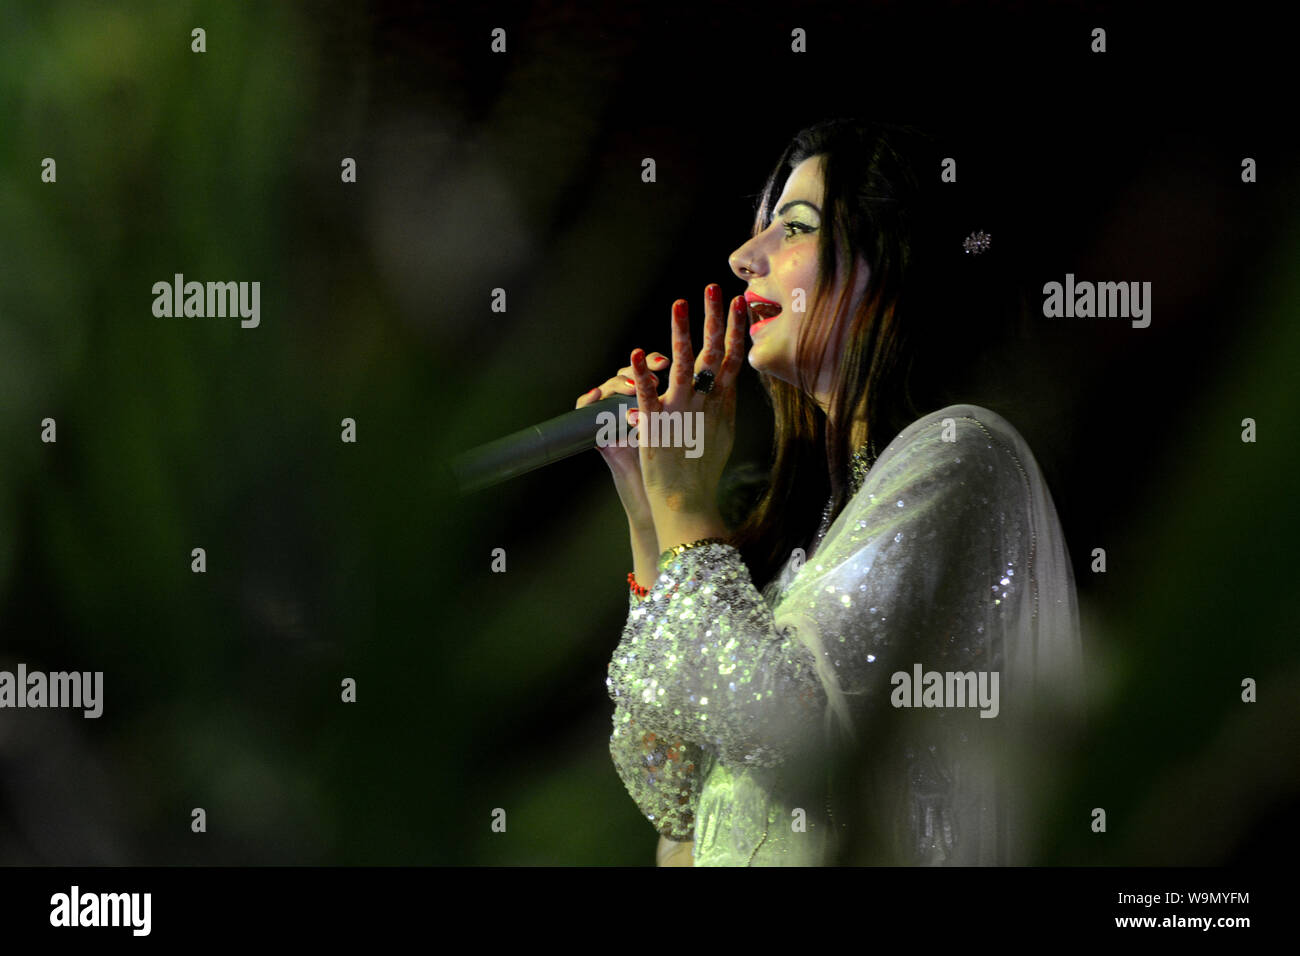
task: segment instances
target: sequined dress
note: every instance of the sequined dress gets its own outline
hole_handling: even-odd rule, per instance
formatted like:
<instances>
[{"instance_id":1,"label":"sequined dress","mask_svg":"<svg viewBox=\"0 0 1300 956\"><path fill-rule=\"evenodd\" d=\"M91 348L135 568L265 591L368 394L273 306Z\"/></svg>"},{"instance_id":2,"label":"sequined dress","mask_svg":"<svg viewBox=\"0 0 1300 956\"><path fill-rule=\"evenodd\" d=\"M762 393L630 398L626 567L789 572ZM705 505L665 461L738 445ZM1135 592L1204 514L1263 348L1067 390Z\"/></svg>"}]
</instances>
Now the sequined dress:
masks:
<instances>
[{"instance_id":1,"label":"sequined dress","mask_svg":"<svg viewBox=\"0 0 1300 956\"><path fill-rule=\"evenodd\" d=\"M832 523L827 511L807 559L796 552L760 595L738 551L723 542L690 548L665 563L645 598L629 594L629 613L605 682L615 706L609 753L630 795L660 835L694 842L695 865L823 865L834 861L849 820L835 817L824 770L831 748L848 741L895 755L894 770L867 779L873 827L890 836L891 853L873 862L916 864L996 864L1021 862L1029 823L1015 812L1014 783L998 760L1015 717L1044 695L1073 702L1080 694L1080 641L1073 575L1053 502L1029 447L1010 424L987 408L962 403L922 417L899 433L864 475L859 453L851 498ZM973 684L967 706L933 706L902 692L898 675L930 673L1000 676L1000 714L975 708ZM882 707L911 718L900 701L916 703L915 720L886 737Z\"/></svg>"}]
</instances>

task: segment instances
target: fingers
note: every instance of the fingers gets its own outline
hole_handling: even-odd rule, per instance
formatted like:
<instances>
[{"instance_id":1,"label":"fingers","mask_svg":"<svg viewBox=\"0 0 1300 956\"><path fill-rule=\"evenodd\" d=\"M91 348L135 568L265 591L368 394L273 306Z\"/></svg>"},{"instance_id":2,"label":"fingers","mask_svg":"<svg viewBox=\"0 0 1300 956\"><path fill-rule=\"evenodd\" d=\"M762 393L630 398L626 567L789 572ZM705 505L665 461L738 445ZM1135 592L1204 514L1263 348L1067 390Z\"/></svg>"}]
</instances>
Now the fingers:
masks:
<instances>
[{"instance_id":1,"label":"fingers","mask_svg":"<svg viewBox=\"0 0 1300 956\"><path fill-rule=\"evenodd\" d=\"M721 367L718 373L717 386L723 389L729 388L735 383L743 363L746 338L745 323L747 316L744 297L736 297L728 314L725 342L725 351Z\"/></svg>"},{"instance_id":2,"label":"fingers","mask_svg":"<svg viewBox=\"0 0 1300 956\"><path fill-rule=\"evenodd\" d=\"M619 370L617 378L634 391L635 387L634 368L630 365ZM646 356L647 367L651 369L657 368L662 369L668 365L668 359L656 353ZM659 382L659 377L651 371L650 376L657 385ZM658 355L658 361L653 357Z\"/></svg>"},{"instance_id":3,"label":"fingers","mask_svg":"<svg viewBox=\"0 0 1300 956\"><path fill-rule=\"evenodd\" d=\"M659 377L648 370L650 364L662 369L668 365L669 361L666 357L656 352L646 356L647 374L651 384L651 389L657 397ZM636 372L634 366L628 366L621 369L619 373L623 387L627 388L626 394L638 394L636 384ZM639 409L643 406L639 396L636 409L629 409L626 416L630 425L637 425L639 416Z\"/></svg>"},{"instance_id":4,"label":"fingers","mask_svg":"<svg viewBox=\"0 0 1300 956\"><path fill-rule=\"evenodd\" d=\"M648 367L652 369L661 371L667 367L669 363L669 359L658 352L652 352L645 356ZM631 377L633 369L630 365L619 370L619 375Z\"/></svg>"},{"instance_id":5,"label":"fingers","mask_svg":"<svg viewBox=\"0 0 1300 956\"><path fill-rule=\"evenodd\" d=\"M670 371L669 393L673 394L682 391L687 393L691 392L694 373L694 355L691 342L687 303L683 300L678 300L673 304L672 315L672 343L673 361Z\"/></svg>"},{"instance_id":6,"label":"fingers","mask_svg":"<svg viewBox=\"0 0 1300 956\"><path fill-rule=\"evenodd\" d=\"M703 349L695 366L696 372L706 369L717 371L719 365L724 356L724 307L720 285L711 284L705 288L705 309L706 317Z\"/></svg>"},{"instance_id":7,"label":"fingers","mask_svg":"<svg viewBox=\"0 0 1300 956\"><path fill-rule=\"evenodd\" d=\"M661 406L654 377L647 367L644 350L636 349L631 354L633 377L636 383L637 406L640 412L644 414L659 411Z\"/></svg>"},{"instance_id":8,"label":"fingers","mask_svg":"<svg viewBox=\"0 0 1300 956\"><path fill-rule=\"evenodd\" d=\"M582 395L575 401L575 408L581 408L614 394L624 394L631 395L636 393L635 382L633 378L633 367L629 365L620 369L617 374L609 379L601 386L595 387ZM669 359L660 353L654 352L646 356L646 362L651 369L657 369L661 371L669 365ZM660 379L652 372L649 376L656 386Z\"/></svg>"}]
</instances>

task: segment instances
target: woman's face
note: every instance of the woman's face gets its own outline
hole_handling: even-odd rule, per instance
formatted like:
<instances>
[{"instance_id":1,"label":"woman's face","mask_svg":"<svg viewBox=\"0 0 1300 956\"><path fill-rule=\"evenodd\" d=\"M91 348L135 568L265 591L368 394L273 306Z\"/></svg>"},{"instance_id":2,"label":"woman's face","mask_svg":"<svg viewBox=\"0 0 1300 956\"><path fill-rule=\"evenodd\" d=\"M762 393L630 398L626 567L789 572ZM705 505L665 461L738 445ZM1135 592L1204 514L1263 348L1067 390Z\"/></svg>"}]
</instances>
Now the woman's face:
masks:
<instances>
[{"instance_id":1,"label":"woman's face","mask_svg":"<svg viewBox=\"0 0 1300 956\"><path fill-rule=\"evenodd\" d=\"M799 330L811 312L819 269L818 262L824 191L820 156L813 156L793 169L775 206L774 218L764 229L731 254L728 260L734 274L749 283L745 298L749 304L752 343L747 356L751 367L798 386L795 351ZM809 368L808 380L816 383L814 397L825 407L833 381L834 359L847 324L838 331L825 365L814 376ZM859 270L852 304L855 308L870 276L865 261L859 257ZM829 291L832 304L841 290L838 285Z\"/></svg>"}]
</instances>

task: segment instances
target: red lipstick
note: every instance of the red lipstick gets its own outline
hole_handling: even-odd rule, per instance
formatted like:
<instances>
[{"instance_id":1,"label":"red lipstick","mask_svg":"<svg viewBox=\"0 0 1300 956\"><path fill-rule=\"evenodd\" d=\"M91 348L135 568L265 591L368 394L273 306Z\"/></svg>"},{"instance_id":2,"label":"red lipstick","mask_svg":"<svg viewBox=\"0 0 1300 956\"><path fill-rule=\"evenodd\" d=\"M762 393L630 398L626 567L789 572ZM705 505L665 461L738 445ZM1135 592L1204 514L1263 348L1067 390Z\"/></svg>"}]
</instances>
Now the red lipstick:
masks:
<instances>
[{"instance_id":1,"label":"red lipstick","mask_svg":"<svg viewBox=\"0 0 1300 956\"><path fill-rule=\"evenodd\" d=\"M750 291L746 291L744 298L754 316L758 317L758 321L753 322L750 327L751 335L778 316L782 310L782 306L778 303Z\"/></svg>"}]
</instances>

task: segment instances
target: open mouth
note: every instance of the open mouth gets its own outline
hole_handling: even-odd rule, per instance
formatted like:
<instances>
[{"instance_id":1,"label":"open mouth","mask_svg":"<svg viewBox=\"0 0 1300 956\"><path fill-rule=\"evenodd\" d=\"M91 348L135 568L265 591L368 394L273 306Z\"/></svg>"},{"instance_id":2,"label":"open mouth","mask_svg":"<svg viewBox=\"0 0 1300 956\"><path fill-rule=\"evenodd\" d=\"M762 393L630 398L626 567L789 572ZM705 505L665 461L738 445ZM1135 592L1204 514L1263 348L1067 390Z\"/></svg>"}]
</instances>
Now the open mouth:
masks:
<instances>
[{"instance_id":1,"label":"open mouth","mask_svg":"<svg viewBox=\"0 0 1300 956\"><path fill-rule=\"evenodd\" d=\"M750 325L751 335L779 316L782 310L781 306L774 303L763 301L751 301L749 305L749 310L758 319Z\"/></svg>"}]
</instances>

